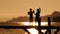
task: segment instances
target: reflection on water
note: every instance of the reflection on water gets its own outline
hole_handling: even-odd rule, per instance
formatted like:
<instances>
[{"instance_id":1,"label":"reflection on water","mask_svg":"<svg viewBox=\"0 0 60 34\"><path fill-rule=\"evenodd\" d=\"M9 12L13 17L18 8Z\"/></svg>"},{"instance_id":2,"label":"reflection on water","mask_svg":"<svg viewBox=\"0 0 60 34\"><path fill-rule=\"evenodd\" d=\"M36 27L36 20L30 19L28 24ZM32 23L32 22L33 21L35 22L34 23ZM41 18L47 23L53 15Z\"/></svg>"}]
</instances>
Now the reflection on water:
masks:
<instances>
[{"instance_id":1,"label":"reflection on water","mask_svg":"<svg viewBox=\"0 0 60 34\"><path fill-rule=\"evenodd\" d=\"M47 30L46 29L42 29L41 32L45 33Z\"/></svg>"},{"instance_id":2,"label":"reflection on water","mask_svg":"<svg viewBox=\"0 0 60 34\"><path fill-rule=\"evenodd\" d=\"M38 30L37 30L34 28L29 28L31 29L26 29L32 34L38 34ZM47 30L46 29L42 29L41 32L45 33Z\"/></svg>"},{"instance_id":3,"label":"reflection on water","mask_svg":"<svg viewBox=\"0 0 60 34\"><path fill-rule=\"evenodd\" d=\"M51 25L54 26L60 26L60 22L51 22Z\"/></svg>"},{"instance_id":4,"label":"reflection on water","mask_svg":"<svg viewBox=\"0 0 60 34\"><path fill-rule=\"evenodd\" d=\"M30 26L30 25L34 26L38 26L38 23L36 22L30 22L32 23L28 22L21 22L21 24L23 24L25 26ZM47 26L48 24L48 22L41 22L41 26Z\"/></svg>"},{"instance_id":5,"label":"reflection on water","mask_svg":"<svg viewBox=\"0 0 60 34\"><path fill-rule=\"evenodd\" d=\"M32 34L38 34L38 31L34 28L29 28L31 29L26 29Z\"/></svg>"},{"instance_id":6,"label":"reflection on water","mask_svg":"<svg viewBox=\"0 0 60 34\"><path fill-rule=\"evenodd\" d=\"M30 22L32 23L28 22L16 22L19 24L23 24L19 26L30 26L30 25L34 26L38 26L38 23L36 22ZM51 26L60 26L60 22L51 22ZM48 26L48 22L41 22L41 26Z\"/></svg>"}]
</instances>

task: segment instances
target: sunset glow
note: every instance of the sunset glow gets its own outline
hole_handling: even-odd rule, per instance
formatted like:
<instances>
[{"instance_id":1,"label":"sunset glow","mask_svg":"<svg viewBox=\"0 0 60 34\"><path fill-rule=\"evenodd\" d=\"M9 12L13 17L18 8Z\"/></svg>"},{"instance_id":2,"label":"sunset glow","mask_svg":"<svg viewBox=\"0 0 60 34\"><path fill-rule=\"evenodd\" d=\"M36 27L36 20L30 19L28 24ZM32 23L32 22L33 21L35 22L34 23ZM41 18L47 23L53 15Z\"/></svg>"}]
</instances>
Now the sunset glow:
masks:
<instances>
[{"instance_id":1,"label":"sunset glow","mask_svg":"<svg viewBox=\"0 0 60 34\"><path fill-rule=\"evenodd\" d=\"M22 22L23 25L28 26L32 25L33 26L38 26L38 23L36 22L31 22L33 23L27 22ZM41 26L45 26L49 23L46 22L41 22Z\"/></svg>"},{"instance_id":2,"label":"sunset glow","mask_svg":"<svg viewBox=\"0 0 60 34\"><path fill-rule=\"evenodd\" d=\"M29 28L31 29L26 29L32 34L38 34L38 31L34 28Z\"/></svg>"},{"instance_id":3,"label":"sunset glow","mask_svg":"<svg viewBox=\"0 0 60 34\"><path fill-rule=\"evenodd\" d=\"M44 33L48 30L43 29L40 31Z\"/></svg>"},{"instance_id":4,"label":"sunset glow","mask_svg":"<svg viewBox=\"0 0 60 34\"><path fill-rule=\"evenodd\" d=\"M33 23L27 22L23 22L22 24L26 26L32 26L30 25L34 26L38 26L38 23L36 22L31 22ZM32 34L38 34L38 31L34 28L29 28L31 29L26 29ZM41 26L45 26L49 23L46 22L41 22ZM47 31L44 29L42 29L41 32L45 33Z\"/></svg>"}]
</instances>

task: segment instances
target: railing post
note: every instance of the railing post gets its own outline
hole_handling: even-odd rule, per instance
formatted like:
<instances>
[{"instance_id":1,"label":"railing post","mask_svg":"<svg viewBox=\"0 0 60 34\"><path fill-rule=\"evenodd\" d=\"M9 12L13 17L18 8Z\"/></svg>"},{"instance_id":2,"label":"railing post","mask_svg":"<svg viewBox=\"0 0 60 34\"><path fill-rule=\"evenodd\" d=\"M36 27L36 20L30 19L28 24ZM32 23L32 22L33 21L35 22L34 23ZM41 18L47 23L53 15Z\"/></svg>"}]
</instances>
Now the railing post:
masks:
<instances>
[{"instance_id":1,"label":"railing post","mask_svg":"<svg viewBox=\"0 0 60 34\"><path fill-rule=\"evenodd\" d=\"M38 34L41 34L41 18L39 18L38 21Z\"/></svg>"},{"instance_id":2,"label":"railing post","mask_svg":"<svg viewBox=\"0 0 60 34\"><path fill-rule=\"evenodd\" d=\"M49 34L51 34L51 20L49 16L48 19L48 24L49 30L48 28Z\"/></svg>"}]
</instances>

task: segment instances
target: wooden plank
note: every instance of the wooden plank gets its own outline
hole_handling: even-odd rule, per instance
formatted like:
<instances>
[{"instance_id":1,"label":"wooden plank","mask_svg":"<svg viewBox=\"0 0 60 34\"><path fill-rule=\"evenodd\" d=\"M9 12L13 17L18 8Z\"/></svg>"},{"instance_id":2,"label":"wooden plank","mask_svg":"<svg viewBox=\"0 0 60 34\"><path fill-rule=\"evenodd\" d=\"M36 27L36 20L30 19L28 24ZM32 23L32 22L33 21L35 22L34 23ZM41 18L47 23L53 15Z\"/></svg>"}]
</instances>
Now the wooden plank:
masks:
<instances>
[{"instance_id":1,"label":"wooden plank","mask_svg":"<svg viewBox=\"0 0 60 34\"><path fill-rule=\"evenodd\" d=\"M0 26L0 28L10 29L14 29L25 28L37 28L39 26ZM60 27L58 26L52 26L51 29L60 29ZM39 28L44 29L48 29L50 27L46 26L42 26Z\"/></svg>"}]
</instances>

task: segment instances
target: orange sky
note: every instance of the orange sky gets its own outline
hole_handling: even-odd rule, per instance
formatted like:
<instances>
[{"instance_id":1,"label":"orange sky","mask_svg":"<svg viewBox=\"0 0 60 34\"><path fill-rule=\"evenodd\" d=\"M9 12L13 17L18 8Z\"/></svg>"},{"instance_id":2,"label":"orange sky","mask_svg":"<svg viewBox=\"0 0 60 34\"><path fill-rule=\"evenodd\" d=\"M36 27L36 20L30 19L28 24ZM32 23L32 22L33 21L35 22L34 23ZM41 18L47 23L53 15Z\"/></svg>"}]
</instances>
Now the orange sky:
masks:
<instances>
[{"instance_id":1,"label":"orange sky","mask_svg":"<svg viewBox=\"0 0 60 34\"><path fill-rule=\"evenodd\" d=\"M52 12L56 10L59 11L60 11L60 0L0 0L0 18L3 17L14 17L23 16L27 16L27 12L29 11L29 8L31 8L35 10L36 12L36 9L40 7L42 11L41 12L41 16L47 15L52 13Z\"/></svg>"}]
</instances>

